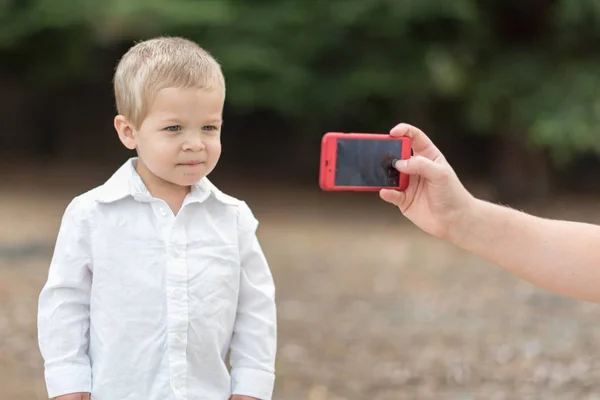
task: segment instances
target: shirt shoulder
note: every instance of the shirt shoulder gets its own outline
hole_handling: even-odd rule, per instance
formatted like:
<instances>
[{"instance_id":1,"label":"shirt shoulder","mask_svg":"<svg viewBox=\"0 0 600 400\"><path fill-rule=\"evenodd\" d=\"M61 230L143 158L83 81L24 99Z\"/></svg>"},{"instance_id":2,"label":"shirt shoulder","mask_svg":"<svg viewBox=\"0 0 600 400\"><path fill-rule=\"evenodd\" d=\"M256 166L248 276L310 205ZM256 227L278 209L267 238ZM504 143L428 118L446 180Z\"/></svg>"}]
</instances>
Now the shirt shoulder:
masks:
<instances>
[{"instance_id":1,"label":"shirt shoulder","mask_svg":"<svg viewBox=\"0 0 600 400\"><path fill-rule=\"evenodd\" d=\"M93 199L93 193L90 191L80 194L71 199L64 210L61 220L60 227L61 231L74 233L75 231L79 235L88 234L90 230L95 226L94 221L94 212L95 202Z\"/></svg>"},{"instance_id":2,"label":"shirt shoulder","mask_svg":"<svg viewBox=\"0 0 600 400\"><path fill-rule=\"evenodd\" d=\"M70 202L67 207L63 218L79 224L90 224L94 226L94 216L98 206L107 201L107 197L113 196L124 197L123 194L115 190L112 180L108 180L102 184L94 187L75 196Z\"/></svg>"},{"instance_id":3,"label":"shirt shoulder","mask_svg":"<svg viewBox=\"0 0 600 400\"><path fill-rule=\"evenodd\" d=\"M227 194L219 189L211 182L207 180L207 182L214 197L222 203L235 207L238 220L238 228L241 228L242 230L250 228L251 229L255 228L258 222L246 201Z\"/></svg>"},{"instance_id":4,"label":"shirt shoulder","mask_svg":"<svg viewBox=\"0 0 600 400\"><path fill-rule=\"evenodd\" d=\"M240 207L241 205L246 203L244 201L235 197L225 193L219 189L216 185L206 178L206 184L211 193L215 199L224 204L236 207Z\"/></svg>"},{"instance_id":5,"label":"shirt shoulder","mask_svg":"<svg viewBox=\"0 0 600 400\"><path fill-rule=\"evenodd\" d=\"M101 200L104 195L105 191L105 184L102 184L82 193L81 193L72 199L71 204L72 206L77 208L82 211L91 211L95 207L99 200Z\"/></svg>"}]
</instances>

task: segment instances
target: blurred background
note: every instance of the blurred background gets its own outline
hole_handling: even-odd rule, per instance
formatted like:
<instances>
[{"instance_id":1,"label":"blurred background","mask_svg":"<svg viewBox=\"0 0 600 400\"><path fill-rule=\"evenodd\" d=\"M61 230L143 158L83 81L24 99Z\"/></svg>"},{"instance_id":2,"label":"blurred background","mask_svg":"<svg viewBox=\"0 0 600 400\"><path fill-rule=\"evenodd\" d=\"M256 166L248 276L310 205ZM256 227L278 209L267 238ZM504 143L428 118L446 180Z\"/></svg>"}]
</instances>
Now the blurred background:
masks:
<instances>
[{"instance_id":1,"label":"blurred background","mask_svg":"<svg viewBox=\"0 0 600 400\"><path fill-rule=\"evenodd\" d=\"M42 362L37 345L36 318L37 297L45 279L62 213L72 197L102 183L129 156L111 127L115 113L111 79L120 56L137 41L158 35L181 35L197 41L221 62L228 84L222 158L211 179L224 190L247 201L261 222L259 235L277 282L280 332L276 400L451 399L600 399L600 306L558 297L517 279L471 255L421 233L375 194L324 194L317 188L320 138L327 131L388 132L397 122L408 122L423 128L443 151L467 187L478 196L544 216L600 223L600 52L600 0L278 0L2 0L0 12L0 399L46 399Z\"/></svg>"}]
</instances>

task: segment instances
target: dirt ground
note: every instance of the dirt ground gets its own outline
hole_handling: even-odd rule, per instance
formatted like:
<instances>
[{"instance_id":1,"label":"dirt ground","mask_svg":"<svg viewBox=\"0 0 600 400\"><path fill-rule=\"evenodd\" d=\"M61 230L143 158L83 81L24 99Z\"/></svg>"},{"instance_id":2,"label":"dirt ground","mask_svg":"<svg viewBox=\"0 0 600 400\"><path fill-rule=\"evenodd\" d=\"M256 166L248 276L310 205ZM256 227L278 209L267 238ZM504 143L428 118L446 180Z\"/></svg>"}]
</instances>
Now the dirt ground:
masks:
<instances>
[{"instance_id":1,"label":"dirt ground","mask_svg":"<svg viewBox=\"0 0 600 400\"><path fill-rule=\"evenodd\" d=\"M270 185L223 183L224 189L247 200L261 221L260 238L272 268L277 285L279 316L278 380L274 400L494 399L600 399L600 306L558 297L517 279L475 257L425 235L406 223L397 211L379 201L375 195L325 194L315 189L265 189ZM53 243L64 207L73 195L101 182L105 175L98 169L52 167L34 164L22 169L2 165L0 176L0 399L15 400L46 399L42 363L36 340L36 318L37 296L45 280ZM564 199L551 208L530 209L544 215L600 222L598 199Z\"/></svg>"}]
</instances>

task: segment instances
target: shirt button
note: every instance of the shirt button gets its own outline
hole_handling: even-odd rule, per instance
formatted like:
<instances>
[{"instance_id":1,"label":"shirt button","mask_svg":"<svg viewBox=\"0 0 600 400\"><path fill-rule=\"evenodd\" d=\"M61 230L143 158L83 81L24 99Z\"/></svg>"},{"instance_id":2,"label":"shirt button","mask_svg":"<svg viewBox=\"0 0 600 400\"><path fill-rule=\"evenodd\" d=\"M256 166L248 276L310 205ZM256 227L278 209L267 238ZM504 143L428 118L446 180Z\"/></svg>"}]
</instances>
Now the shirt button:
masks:
<instances>
[{"instance_id":1,"label":"shirt button","mask_svg":"<svg viewBox=\"0 0 600 400\"><path fill-rule=\"evenodd\" d=\"M173 295L174 298L178 300L181 300L183 297L183 292L180 290L174 290Z\"/></svg>"},{"instance_id":2,"label":"shirt button","mask_svg":"<svg viewBox=\"0 0 600 400\"><path fill-rule=\"evenodd\" d=\"M184 385L184 381L183 378L176 378L173 383L175 388L177 389L181 389Z\"/></svg>"},{"instance_id":3,"label":"shirt button","mask_svg":"<svg viewBox=\"0 0 600 400\"><path fill-rule=\"evenodd\" d=\"M175 335L176 339L178 342L182 342L183 344L184 340L184 335L180 333Z\"/></svg>"},{"instance_id":4,"label":"shirt button","mask_svg":"<svg viewBox=\"0 0 600 400\"><path fill-rule=\"evenodd\" d=\"M159 213L163 216L165 216L167 213L166 209L164 207L160 207L159 209Z\"/></svg>"}]
</instances>

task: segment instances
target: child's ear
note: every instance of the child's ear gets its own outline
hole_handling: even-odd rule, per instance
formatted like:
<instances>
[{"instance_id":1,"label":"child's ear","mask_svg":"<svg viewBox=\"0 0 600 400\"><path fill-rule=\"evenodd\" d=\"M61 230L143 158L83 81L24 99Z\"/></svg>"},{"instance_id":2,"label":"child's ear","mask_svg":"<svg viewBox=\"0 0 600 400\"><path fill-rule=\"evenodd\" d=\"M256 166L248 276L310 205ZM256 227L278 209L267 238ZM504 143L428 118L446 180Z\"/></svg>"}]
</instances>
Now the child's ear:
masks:
<instances>
[{"instance_id":1,"label":"child's ear","mask_svg":"<svg viewBox=\"0 0 600 400\"><path fill-rule=\"evenodd\" d=\"M117 115L114 120L114 126L118 134L119 138L126 148L133 150L137 147L134 127L125 117L121 115Z\"/></svg>"}]
</instances>

